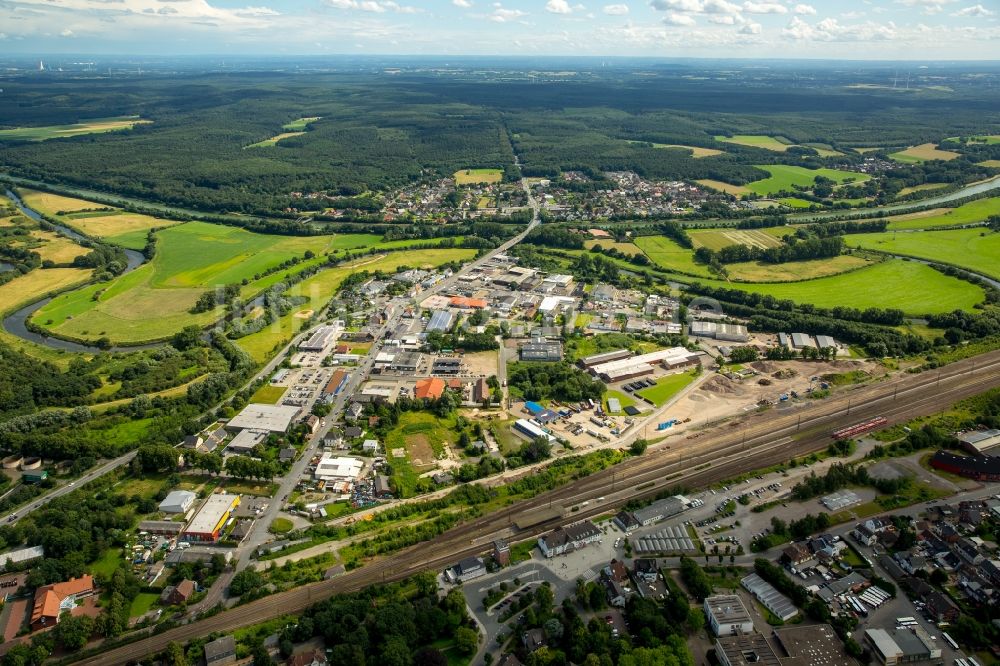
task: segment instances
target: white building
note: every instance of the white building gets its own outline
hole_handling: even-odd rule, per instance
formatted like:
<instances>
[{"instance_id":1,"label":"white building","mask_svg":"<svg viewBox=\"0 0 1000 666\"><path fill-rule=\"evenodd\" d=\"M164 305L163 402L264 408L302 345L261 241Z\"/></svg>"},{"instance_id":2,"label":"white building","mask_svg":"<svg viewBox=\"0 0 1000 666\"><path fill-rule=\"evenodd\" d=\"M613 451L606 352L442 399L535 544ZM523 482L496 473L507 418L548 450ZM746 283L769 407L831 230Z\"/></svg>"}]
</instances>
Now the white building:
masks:
<instances>
[{"instance_id":1,"label":"white building","mask_svg":"<svg viewBox=\"0 0 1000 666\"><path fill-rule=\"evenodd\" d=\"M739 597L731 594L706 597L704 601L704 609L713 633L718 636L745 634L750 634L754 632L754 626L752 618Z\"/></svg>"},{"instance_id":2,"label":"white building","mask_svg":"<svg viewBox=\"0 0 1000 666\"><path fill-rule=\"evenodd\" d=\"M182 490L175 490L170 492L158 506L158 511L169 514L185 514L191 507L197 498L194 492Z\"/></svg>"},{"instance_id":3,"label":"white building","mask_svg":"<svg viewBox=\"0 0 1000 666\"><path fill-rule=\"evenodd\" d=\"M285 433L300 411L300 407L292 406L252 403L247 406L227 423L226 427L231 430L242 430L247 429L252 430Z\"/></svg>"},{"instance_id":4,"label":"white building","mask_svg":"<svg viewBox=\"0 0 1000 666\"><path fill-rule=\"evenodd\" d=\"M244 454L252 451L255 447L266 439L268 433L264 431L246 429L239 432L226 446L226 450L231 452Z\"/></svg>"},{"instance_id":5,"label":"white building","mask_svg":"<svg viewBox=\"0 0 1000 666\"><path fill-rule=\"evenodd\" d=\"M334 456L329 453L324 453L317 465L314 474L315 479L331 483L344 482L353 484L361 475L364 463L361 459L344 456Z\"/></svg>"}]
</instances>

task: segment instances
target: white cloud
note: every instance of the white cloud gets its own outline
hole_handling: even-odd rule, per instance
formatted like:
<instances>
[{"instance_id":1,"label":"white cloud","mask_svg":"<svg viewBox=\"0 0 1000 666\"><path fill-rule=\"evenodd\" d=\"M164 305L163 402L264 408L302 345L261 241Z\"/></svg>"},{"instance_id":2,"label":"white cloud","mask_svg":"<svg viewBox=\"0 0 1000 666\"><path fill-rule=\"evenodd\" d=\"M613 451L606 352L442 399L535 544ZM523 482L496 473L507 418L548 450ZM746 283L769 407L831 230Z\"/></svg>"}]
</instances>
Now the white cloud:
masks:
<instances>
[{"instance_id":1,"label":"white cloud","mask_svg":"<svg viewBox=\"0 0 1000 666\"><path fill-rule=\"evenodd\" d=\"M943 10L945 5L957 2L957 0L896 0L897 3L908 7L917 7L922 8L922 13L926 15L931 15L939 13Z\"/></svg>"},{"instance_id":2,"label":"white cloud","mask_svg":"<svg viewBox=\"0 0 1000 666\"><path fill-rule=\"evenodd\" d=\"M280 13L268 7L247 7L233 10L235 14L242 16L279 16Z\"/></svg>"},{"instance_id":3,"label":"white cloud","mask_svg":"<svg viewBox=\"0 0 1000 666\"><path fill-rule=\"evenodd\" d=\"M573 10L568 3L567 0L548 0L545 6L545 10L550 13L566 15L572 13Z\"/></svg>"},{"instance_id":4,"label":"white cloud","mask_svg":"<svg viewBox=\"0 0 1000 666\"><path fill-rule=\"evenodd\" d=\"M985 8L982 4L977 4L977 5L966 7L952 14L953 16L960 17L985 17L994 15L995 12Z\"/></svg>"},{"instance_id":5,"label":"white cloud","mask_svg":"<svg viewBox=\"0 0 1000 666\"><path fill-rule=\"evenodd\" d=\"M496 23L503 23L518 19L528 14L522 10L514 9L507 9L500 6L500 3L494 3L495 8L493 12L489 17L489 20Z\"/></svg>"},{"instance_id":6,"label":"white cloud","mask_svg":"<svg viewBox=\"0 0 1000 666\"><path fill-rule=\"evenodd\" d=\"M850 11L839 14L842 19L852 20L864 17L866 14L862 11Z\"/></svg>"},{"instance_id":7,"label":"white cloud","mask_svg":"<svg viewBox=\"0 0 1000 666\"><path fill-rule=\"evenodd\" d=\"M71 37L75 34L72 30L67 28L68 29L63 29L59 34L63 37Z\"/></svg>"},{"instance_id":8,"label":"white cloud","mask_svg":"<svg viewBox=\"0 0 1000 666\"><path fill-rule=\"evenodd\" d=\"M453 5L462 8L468 8L472 7L473 2L472 4L471 0L452 0Z\"/></svg>"},{"instance_id":9,"label":"white cloud","mask_svg":"<svg viewBox=\"0 0 1000 666\"><path fill-rule=\"evenodd\" d=\"M749 22L743 26L739 29L739 33L745 35L759 35L762 31L762 27L760 23Z\"/></svg>"},{"instance_id":10,"label":"white cloud","mask_svg":"<svg viewBox=\"0 0 1000 666\"><path fill-rule=\"evenodd\" d=\"M327 4L336 9L349 10L358 10L371 13L385 13L388 11L405 14L414 14L424 11L414 6L405 6L399 4L393 0L326 0ZM158 0L161 1L179 2L184 0Z\"/></svg>"},{"instance_id":11,"label":"white cloud","mask_svg":"<svg viewBox=\"0 0 1000 666\"><path fill-rule=\"evenodd\" d=\"M617 16L627 15L629 12L629 7L625 4L614 4L610 5L603 6L603 13L608 15Z\"/></svg>"},{"instance_id":12,"label":"white cloud","mask_svg":"<svg viewBox=\"0 0 1000 666\"><path fill-rule=\"evenodd\" d=\"M734 15L742 13L741 7L726 0L652 0L651 5L654 9L663 11L680 12L686 14L725 14Z\"/></svg>"},{"instance_id":13,"label":"white cloud","mask_svg":"<svg viewBox=\"0 0 1000 666\"><path fill-rule=\"evenodd\" d=\"M796 4L793 10L795 14L802 15L814 15L818 12L816 10L813 6L806 4Z\"/></svg>"},{"instance_id":14,"label":"white cloud","mask_svg":"<svg viewBox=\"0 0 1000 666\"><path fill-rule=\"evenodd\" d=\"M738 15L711 15L708 19L711 23L723 25L734 25L743 18Z\"/></svg>"},{"instance_id":15,"label":"white cloud","mask_svg":"<svg viewBox=\"0 0 1000 666\"><path fill-rule=\"evenodd\" d=\"M675 26L693 26L696 22L690 15L675 13L672 12L663 19L664 24Z\"/></svg>"},{"instance_id":16,"label":"white cloud","mask_svg":"<svg viewBox=\"0 0 1000 666\"><path fill-rule=\"evenodd\" d=\"M847 25L841 25L836 18L826 18L813 25L808 23L797 17L793 17L789 23L782 31L782 36L797 41L854 42L888 41L896 39L898 35L898 30L894 23L880 24L869 21L864 23Z\"/></svg>"},{"instance_id":17,"label":"white cloud","mask_svg":"<svg viewBox=\"0 0 1000 666\"><path fill-rule=\"evenodd\" d=\"M756 14L784 14L789 11L784 5L772 2L764 2L760 3L749 1L744 2L743 8L747 13Z\"/></svg>"}]
</instances>

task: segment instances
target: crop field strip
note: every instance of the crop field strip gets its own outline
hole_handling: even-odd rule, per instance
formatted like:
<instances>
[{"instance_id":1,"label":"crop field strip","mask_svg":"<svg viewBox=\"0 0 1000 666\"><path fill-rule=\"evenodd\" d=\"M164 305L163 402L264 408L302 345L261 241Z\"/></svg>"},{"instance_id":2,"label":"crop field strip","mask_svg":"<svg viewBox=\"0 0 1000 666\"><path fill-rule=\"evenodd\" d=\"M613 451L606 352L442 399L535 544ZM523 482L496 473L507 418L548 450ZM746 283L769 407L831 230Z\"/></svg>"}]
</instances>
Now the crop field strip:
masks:
<instances>
[{"instance_id":1,"label":"crop field strip","mask_svg":"<svg viewBox=\"0 0 1000 666\"><path fill-rule=\"evenodd\" d=\"M649 142L652 147L660 149L673 149L689 151L690 156L697 159L719 155L725 152L718 149L687 145L677 144L669 144ZM636 141L631 140L627 143L636 144L643 144L648 142Z\"/></svg>"},{"instance_id":2,"label":"crop field strip","mask_svg":"<svg viewBox=\"0 0 1000 666\"><path fill-rule=\"evenodd\" d=\"M503 172L501 169L496 169L482 168L480 169L466 169L454 172L453 177L457 185L486 184L498 183L502 180Z\"/></svg>"},{"instance_id":3,"label":"crop field strip","mask_svg":"<svg viewBox=\"0 0 1000 666\"><path fill-rule=\"evenodd\" d=\"M72 124L36 127L26 127L7 129L0 129L0 141L9 140L41 142L51 139L70 137L89 134L95 134L127 130L131 129L137 125L151 123L136 116L128 116L126 117L102 118Z\"/></svg>"},{"instance_id":4,"label":"crop field strip","mask_svg":"<svg viewBox=\"0 0 1000 666\"><path fill-rule=\"evenodd\" d=\"M712 250L718 250L729 245L745 245L763 249L781 246L780 240L763 231L759 230L718 229L714 230L691 230L689 235L695 248L706 247Z\"/></svg>"},{"instance_id":5,"label":"crop field strip","mask_svg":"<svg viewBox=\"0 0 1000 666\"><path fill-rule=\"evenodd\" d=\"M960 154L952 151L938 149L936 144L932 143L926 143L915 146L912 146L904 150L896 152L890 154L889 157L901 163L918 163L933 160L942 160L949 161L961 156Z\"/></svg>"}]
</instances>

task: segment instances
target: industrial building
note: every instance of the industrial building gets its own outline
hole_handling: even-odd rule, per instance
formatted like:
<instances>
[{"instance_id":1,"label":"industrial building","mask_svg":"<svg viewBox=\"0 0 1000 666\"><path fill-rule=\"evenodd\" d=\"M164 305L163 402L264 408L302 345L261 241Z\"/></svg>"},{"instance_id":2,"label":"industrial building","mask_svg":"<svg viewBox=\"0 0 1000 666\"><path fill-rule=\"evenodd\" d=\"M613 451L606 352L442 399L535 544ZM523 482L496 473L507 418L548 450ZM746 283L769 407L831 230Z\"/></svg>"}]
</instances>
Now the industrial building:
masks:
<instances>
[{"instance_id":1,"label":"industrial building","mask_svg":"<svg viewBox=\"0 0 1000 666\"><path fill-rule=\"evenodd\" d=\"M959 455L943 450L938 450L930 460L931 467L979 481L1000 481L1000 457L982 455L974 456Z\"/></svg>"},{"instance_id":2,"label":"industrial building","mask_svg":"<svg viewBox=\"0 0 1000 666\"><path fill-rule=\"evenodd\" d=\"M414 397L417 399L425 399L436 400L442 396L446 387L446 383L441 378L433 377L417 381L414 387Z\"/></svg>"},{"instance_id":3,"label":"industrial building","mask_svg":"<svg viewBox=\"0 0 1000 666\"><path fill-rule=\"evenodd\" d=\"M299 407L291 406L251 403L225 425L227 429L237 431L245 429L281 433L286 432L300 411Z\"/></svg>"},{"instance_id":4,"label":"industrial building","mask_svg":"<svg viewBox=\"0 0 1000 666\"><path fill-rule=\"evenodd\" d=\"M477 298L471 298L459 296L453 296L448 303L452 306L461 309L484 309L489 305L485 299Z\"/></svg>"},{"instance_id":5,"label":"industrial building","mask_svg":"<svg viewBox=\"0 0 1000 666\"><path fill-rule=\"evenodd\" d=\"M651 374L654 369L653 365L662 364L665 368L674 369L697 364L701 354L696 352L692 352L682 347L673 347L629 358L599 364L590 367L589 371L607 383L613 383Z\"/></svg>"},{"instance_id":6,"label":"industrial building","mask_svg":"<svg viewBox=\"0 0 1000 666\"><path fill-rule=\"evenodd\" d=\"M519 419L512 425L512 430L516 433L526 437L532 440L539 437L545 438L548 442L553 442L556 438L539 427L527 419Z\"/></svg>"},{"instance_id":7,"label":"industrial building","mask_svg":"<svg viewBox=\"0 0 1000 666\"><path fill-rule=\"evenodd\" d=\"M798 611L794 604L785 596L779 592L769 583L764 580L755 572L741 579L741 585L774 615L784 622L798 615Z\"/></svg>"},{"instance_id":8,"label":"industrial building","mask_svg":"<svg viewBox=\"0 0 1000 666\"><path fill-rule=\"evenodd\" d=\"M988 430L979 430L963 433L956 437L961 443L962 448L975 455L981 454L987 450L1000 445L1000 430L994 429Z\"/></svg>"},{"instance_id":9,"label":"industrial building","mask_svg":"<svg viewBox=\"0 0 1000 666\"><path fill-rule=\"evenodd\" d=\"M869 629L865 631L865 642L871 649L874 660L883 666L894 666L898 664L936 659L941 659L941 649L937 648L933 640L919 627L911 628L898 628L890 632L883 629Z\"/></svg>"},{"instance_id":10,"label":"industrial building","mask_svg":"<svg viewBox=\"0 0 1000 666\"><path fill-rule=\"evenodd\" d=\"M336 340L340 328L333 326L321 326L312 334L308 340L299 345L300 351L321 352L327 347Z\"/></svg>"},{"instance_id":11,"label":"industrial building","mask_svg":"<svg viewBox=\"0 0 1000 666\"><path fill-rule=\"evenodd\" d=\"M350 376L345 370L336 370L331 376L330 380L323 389L323 394L329 396L334 396L338 395L345 385Z\"/></svg>"},{"instance_id":12,"label":"industrial building","mask_svg":"<svg viewBox=\"0 0 1000 666\"><path fill-rule=\"evenodd\" d=\"M810 335L803 333L791 333L791 344L794 349L801 349L807 347L816 347L813 339Z\"/></svg>"},{"instance_id":13,"label":"industrial building","mask_svg":"<svg viewBox=\"0 0 1000 666\"><path fill-rule=\"evenodd\" d=\"M717 636L749 634L754 631L753 621L748 611L739 596L732 594L726 595L716 595L705 598L703 607L713 633Z\"/></svg>"},{"instance_id":14,"label":"industrial building","mask_svg":"<svg viewBox=\"0 0 1000 666\"><path fill-rule=\"evenodd\" d=\"M541 339L535 339L522 345L519 350L519 357L521 361L528 362L556 362L562 360L562 344L558 341L552 341Z\"/></svg>"},{"instance_id":15,"label":"industrial building","mask_svg":"<svg viewBox=\"0 0 1000 666\"><path fill-rule=\"evenodd\" d=\"M454 314L448 310L435 310L432 314L426 328L427 333L434 331L444 332L451 328L454 318Z\"/></svg>"},{"instance_id":16,"label":"industrial building","mask_svg":"<svg viewBox=\"0 0 1000 666\"><path fill-rule=\"evenodd\" d=\"M361 475L364 464L361 459L344 456L335 456L325 452L315 467L314 477L318 480L330 483L342 483L353 484Z\"/></svg>"},{"instance_id":17,"label":"industrial building","mask_svg":"<svg viewBox=\"0 0 1000 666\"><path fill-rule=\"evenodd\" d=\"M389 367L392 372L398 372L413 373L417 371L421 361L421 354L416 352L402 351L395 355Z\"/></svg>"},{"instance_id":18,"label":"industrial building","mask_svg":"<svg viewBox=\"0 0 1000 666\"><path fill-rule=\"evenodd\" d=\"M461 372L463 364L461 358L443 357L439 357L432 362L431 374L436 375L456 375Z\"/></svg>"},{"instance_id":19,"label":"industrial building","mask_svg":"<svg viewBox=\"0 0 1000 666\"><path fill-rule=\"evenodd\" d=\"M745 342L749 341L749 336L746 325L722 323L706 321L693 321L690 326L690 335L697 337L703 337L732 342Z\"/></svg>"},{"instance_id":20,"label":"industrial building","mask_svg":"<svg viewBox=\"0 0 1000 666\"><path fill-rule=\"evenodd\" d=\"M6 567L12 564L19 564L44 557L44 547L39 545L8 551L0 554L0 567Z\"/></svg>"},{"instance_id":21,"label":"industrial building","mask_svg":"<svg viewBox=\"0 0 1000 666\"><path fill-rule=\"evenodd\" d=\"M169 493L158 506L158 510L163 513L170 514L184 514L192 507L198 496L194 492L183 490L174 490Z\"/></svg>"},{"instance_id":22,"label":"industrial building","mask_svg":"<svg viewBox=\"0 0 1000 666\"><path fill-rule=\"evenodd\" d=\"M715 646L716 657L722 666L781 666L782 662L764 635L753 633L755 634L740 634L729 636L721 636L716 639Z\"/></svg>"},{"instance_id":23,"label":"industrial building","mask_svg":"<svg viewBox=\"0 0 1000 666\"><path fill-rule=\"evenodd\" d=\"M630 351L626 349L622 349L596 354L579 359L577 363L581 368L588 369L603 364L628 358L632 355Z\"/></svg>"},{"instance_id":24,"label":"industrial building","mask_svg":"<svg viewBox=\"0 0 1000 666\"><path fill-rule=\"evenodd\" d=\"M575 303L575 299L569 297L559 296L545 296L542 300L538 307L538 311L544 314L551 314L563 307L570 307Z\"/></svg>"},{"instance_id":25,"label":"industrial building","mask_svg":"<svg viewBox=\"0 0 1000 666\"><path fill-rule=\"evenodd\" d=\"M832 337L825 335L816 335L815 338L817 347L820 349L828 348L832 348L836 349L837 345L836 341Z\"/></svg>"},{"instance_id":26,"label":"industrial building","mask_svg":"<svg viewBox=\"0 0 1000 666\"><path fill-rule=\"evenodd\" d=\"M246 454L252 451L259 444L263 443L267 437L268 433L264 431L246 429L248 430L242 430L227 444L226 449L229 452L239 454Z\"/></svg>"},{"instance_id":27,"label":"industrial building","mask_svg":"<svg viewBox=\"0 0 1000 666\"><path fill-rule=\"evenodd\" d=\"M796 660L795 664L805 664L809 666L856 666L857 662L847 654L844 644L830 624L819 624L817 625L801 626L789 625L772 629L771 635L773 642L787 654L788 658L782 660L784 664L791 664L790 660Z\"/></svg>"},{"instance_id":28,"label":"industrial building","mask_svg":"<svg viewBox=\"0 0 1000 666\"><path fill-rule=\"evenodd\" d=\"M232 515L236 508L240 503L240 496L231 494L213 494L207 499L184 532L182 538L187 541L217 541L223 528Z\"/></svg>"},{"instance_id":29,"label":"industrial building","mask_svg":"<svg viewBox=\"0 0 1000 666\"><path fill-rule=\"evenodd\" d=\"M679 496L673 496L655 502L646 507L630 511L621 511L615 518L615 522L624 530L630 530L635 527L652 525L665 519L683 512L687 507L685 500Z\"/></svg>"}]
</instances>

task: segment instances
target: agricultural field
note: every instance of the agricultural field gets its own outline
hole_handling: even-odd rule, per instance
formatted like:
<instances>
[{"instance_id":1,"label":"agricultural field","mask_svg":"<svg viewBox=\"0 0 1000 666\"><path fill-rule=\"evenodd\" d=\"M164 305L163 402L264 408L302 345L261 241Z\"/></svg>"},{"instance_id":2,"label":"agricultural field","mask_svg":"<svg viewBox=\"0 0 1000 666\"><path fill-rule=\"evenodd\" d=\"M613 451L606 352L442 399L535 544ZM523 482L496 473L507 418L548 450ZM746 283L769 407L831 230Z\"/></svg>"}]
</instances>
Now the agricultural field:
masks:
<instances>
[{"instance_id":1,"label":"agricultural field","mask_svg":"<svg viewBox=\"0 0 1000 666\"><path fill-rule=\"evenodd\" d=\"M258 363L266 360L274 349L286 343L302 326L306 320L300 315L308 310L318 311L326 305L342 281L349 275L359 270L370 270L393 271L400 266L407 265L412 267L435 266L454 261L467 261L475 255L475 249L440 248L393 252L385 255L361 258L350 263L324 270L292 286L286 293L291 296L301 296L307 299L296 312L286 315L261 331L237 340L237 344L249 353Z\"/></svg>"},{"instance_id":2,"label":"agricultural field","mask_svg":"<svg viewBox=\"0 0 1000 666\"><path fill-rule=\"evenodd\" d=\"M137 116L92 119L84 122L62 125L35 127L26 127L7 129L0 129L0 141L28 141L37 142L52 139L111 132L131 129L138 124L146 124L152 121L142 120Z\"/></svg>"},{"instance_id":3,"label":"agricultural field","mask_svg":"<svg viewBox=\"0 0 1000 666\"><path fill-rule=\"evenodd\" d=\"M862 309L873 307L886 308L898 308L911 315L929 314L947 312L957 309L970 310L985 299L982 289L962 280L947 276L921 263L901 260L890 260L844 274L800 282L774 283L747 283L712 281L713 286L731 288L774 296L779 299L789 299L797 303L810 303L819 307L830 308L840 306Z\"/></svg>"},{"instance_id":4,"label":"agricultural field","mask_svg":"<svg viewBox=\"0 0 1000 666\"><path fill-rule=\"evenodd\" d=\"M788 197L777 200L781 204L793 208L802 209L809 208L815 203L810 201L793 197Z\"/></svg>"},{"instance_id":5,"label":"agricultural field","mask_svg":"<svg viewBox=\"0 0 1000 666\"><path fill-rule=\"evenodd\" d=\"M973 224L982 222L991 216L1000 214L1000 197L993 197L969 202L955 208L940 208L887 218L890 222L888 230L906 230L921 229L945 226L955 226Z\"/></svg>"},{"instance_id":6,"label":"agricultural field","mask_svg":"<svg viewBox=\"0 0 1000 666\"><path fill-rule=\"evenodd\" d=\"M503 170L499 169L494 169L482 168L480 169L467 169L458 171L453 174L456 185L485 184L499 183L503 176Z\"/></svg>"},{"instance_id":7,"label":"agricultural field","mask_svg":"<svg viewBox=\"0 0 1000 666\"><path fill-rule=\"evenodd\" d=\"M862 182L871 178L865 174L825 168L814 170L807 169L802 167L786 165L755 165L760 169L768 172L771 177L750 183L746 186L750 191L762 195L768 195L784 191L792 191L797 188L809 188L814 184L816 177L822 176L841 184L847 182Z\"/></svg>"},{"instance_id":8,"label":"agricultural field","mask_svg":"<svg viewBox=\"0 0 1000 666\"><path fill-rule=\"evenodd\" d=\"M246 297L281 279L280 273L254 281L254 275L310 249L319 257L327 248L331 237L296 237L256 234L233 227L194 222L163 230L158 233L157 251L152 261L110 283L95 284L74 292L59 296L36 313L34 321L57 334L74 338L93 339L105 336L118 343L133 343L166 338L187 325L209 325L218 315L218 310L196 314L188 312L204 291L219 285L240 283L245 278L251 281L241 292Z\"/></svg>"},{"instance_id":9,"label":"agricultural field","mask_svg":"<svg viewBox=\"0 0 1000 666\"><path fill-rule=\"evenodd\" d=\"M31 232L31 236L41 244L30 249L39 254L43 261L51 261L58 265L67 265L72 263L75 258L88 254L90 250L80 245L71 239L56 233L49 231L36 230Z\"/></svg>"},{"instance_id":10,"label":"agricultural field","mask_svg":"<svg viewBox=\"0 0 1000 666\"><path fill-rule=\"evenodd\" d=\"M708 269L705 265L694 263L692 250L683 248L671 239L663 236L640 236L635 239L635 245L645 253L654 264L668 270L699 276L710 276Z\"/></svg>"},{"instance_id":11,"label":"agricultural field","mask_svg":"<svg viewBox=\"0 0 1000 666\"><path fill-rule=\"evenodd\" d=\"M662 149L680 149L690 151L690 156L694 158L701 158L714 156L722 154L724 151L716 149L703 147L677 144L649 143L652 147ZM628 141L632 144L645 144L648 142L636 141Z\"/></svg>"},{"instance_id":12,"label":"agricultural field","mask_svg":"<svg viewBox=\"0 0 1000 666\"><path fill-rule=\"evenodd\" d=\"M61 223L85 235L105 240L126 248L140 250L145 247L149 229L169 227L181 223L175 220L157 218L148 215L131 213L99 203L37 191L23 189L21 193L22 198L28 206L44 214L55 218Z\"/></svg>"},{"instance_id":13,"label":"agricultural field","mask_svg":"<svg viewBox=\"0 0 1000 666\"><path fill-rule=\"evenodd\" d=\"M694 181L703 186L718 191L736 196L740 196L751 193L750 189L744 186L731 184L720 181L708 179L700 179Z\"/></svg>"},{"instance_id":14,"label":"agricultural field","mask_svg":"<svg viewBox=\"0 0 1000 666\"><path fill-rule=\"evenodd\" d=\"M939 261L965 268L1000 280L1000 234L980 228L902 233L884 233L852 235L847 237L848 242L853 246Z\"/></svg>"},{"instance_id":15,"label":"agricultural field","mask_svg":"<svg viewBox=\"0 0 1000 666\"><path fill-rule=\"evenodd\" d=\"M929 191L944 188L949 185L945 183L925 183L920 185L902 188L897 194L901 197L917 192Z\"/></svg>"},{"instance_id":16,"label":"agricultural field","mask_svg":"<svg viewBox=\"0 0 1000 666\"><path fill-rule=\"evenodd\" d=\"M693 372L683 372L683 373L671 375L658 379L655 386L638 391L637 394L653 403L657 407L662 406L678 394L695 380L698 375Z\"/></svg>"},{"instance_id":17,"label":"agricultural field","mask_svg":"<svg viewBox=\"0 0 1000 666\"><path fill-rule=\"evenodd\" d=\"M994 168L1000 168L1000 160L987 160L982 162L977 163L978 165L983 166Z\"/></svg>"},{"instance_id":18,"label":"agricultural field","mask_svg":"<svg viewBox=\"0 0 1000 666\"><path fill-rule=\"evenodd\" d=\"M802 280L807 280L835 275L865 267L871 262L861 257L850 255L841 255L836 257L803 261L772 264L757 262L734 263L726 266L730 279L748 282L784 282Z\"/></svg>"},{"instance_id":19,"label":"agricultural field","mask_svg":"<svg viewBox=\"0 0 1000 666\"><path fill-rule=\"evenodd\" d=\"M890 158L903 163L916 163L933 160L943 160L947 161L952 160L960 156L960 154L952 151L938 149L936 144L932 143L927 143L911 147L904 150L889 154Z\"/></svg>"},{"instance_id":20,"label":"agricultural field","mask_svg":"<svg viewBox=\"0 0 1000 666\"><path fill-rule=\"evenodd\" d=\"M716 141L751 147L761 148L777 152L786 152L793 143L784 137L775 137L763 135L735 135L731 137L721 136L714 136Z\"/></svg>"},{"instance_id":21,"label":"agricultural field","mask_svg":"<svg viewBox=\"0 0 1000 666\"><path fill-rule=\"evenodd\" d=\"M89 269L71 268L39 268L16 278L0 286L0 308L4 312L13 311L48 294L77 285L84 283L91 278L93 272Z\"/></svg>"},{"instance_id":22,"label":"agricultural field","mask_svg":"<svg viewBox=\"0 0 1000 666\"><path fill-rule=\"evenodd\" d=\"M47 192L18 188L18 194L27 206L45 215L56 216L61 214L89 210L96 208L106 208L104 205Z\"/></svg>"},{"instance_id":23,"label":"agricultural field","mask_svg":"<svg viewBox=\"0 0 1000 666\"><path fill-rule=\"evenodd\" d=\"M832 157L844 154L834 149L827 144L810 143L802 144L803 145L817 151L820 157Z\"/></svg>"},{"instance_id":24,"label":"agricultural field","mask_svg":"<svg viewBox=\"0 0 1000 666\"><path fill-rule=\"evenodd\" d=\"M695 248L706 247L712 250L718 250L729 245L744 245L765 249L771 247L777 247L782 243L777 238L761 230L713 229L715 230L693 230L688 232Z\"/></svg>"},{"instance_id":25,"label":"agricultural field","mask_svg":"<svg viewBox=\"0 0 1000 666\"><path fill-rule=\"evenodd\" d=\"M584 248L589 250L595 246L599 246L604 249L614 249L624 254L631 255L641 254L642 250L633 243L629 242L618 242L611 239L591 239L584 242Z\"/></svg>"},{"instance_id":26,"label":"agricultural field","mask_svg":"<svg viewBox=\"0 0 1000 666\"><path fill-rule=\"evenodd\" d=\"M966 136L965 145L974 144L980 144L991 145L1000 144L1000 135L980 135L967 137ZM961 137L954 137L947 139L950 141L960 142Z\"/></svg>"},{"instance_id":27,"label":"agricultural field","mask_svg":"<svg viewBox=\"0 0 1000 666\"><path fill-rule=\"evenodd\" d=\"M264 140L245 146L244 149L250 149L272 147L281 141L290 138L303 135L305 131L300 131L298 132L284 132Z\"/></svg>"}]
</instances>

